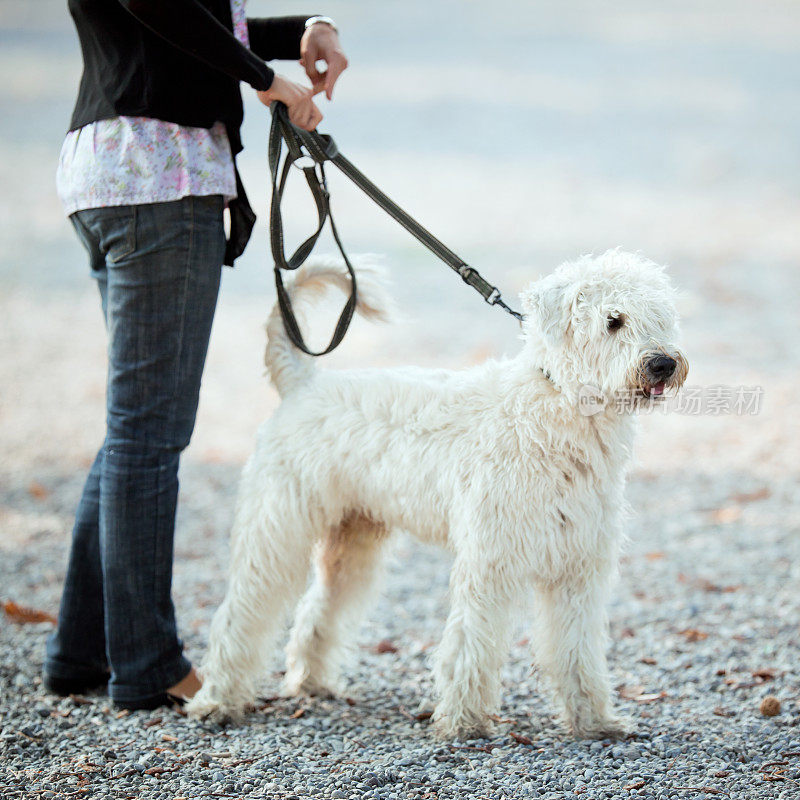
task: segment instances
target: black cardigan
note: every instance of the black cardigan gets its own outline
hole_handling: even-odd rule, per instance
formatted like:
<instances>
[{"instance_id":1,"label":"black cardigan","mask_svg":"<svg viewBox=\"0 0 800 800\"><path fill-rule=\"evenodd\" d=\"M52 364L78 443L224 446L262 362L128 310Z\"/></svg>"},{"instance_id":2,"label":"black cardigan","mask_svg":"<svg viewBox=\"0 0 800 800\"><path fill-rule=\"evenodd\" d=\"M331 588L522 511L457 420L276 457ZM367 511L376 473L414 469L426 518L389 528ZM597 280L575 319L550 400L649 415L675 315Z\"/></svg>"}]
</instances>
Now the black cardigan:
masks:
<instances>
[{"instance_id":1,"label":"black cardigan","mask_svg":"<svg viewBox=\"0 0 800 800\"><path fill-rule=\"evenodd\" d=\"M263 61L277 58L296 59L307 16L247 19L251 50L240 43L233 34L230 0L68 0L69 10L75 22L83 55L84 69L70 127L70 131L99 120L120 116L142 116L194 127L210 128L217 120L225 123L234 156L242 149L240 133L243 111L239 82L244 81L259 90L268 89L275 74ZM237 174L238 200L231 204L231 234L225 261L229 265L245 249L255 218Z\"/></svg>"}]
</instances>

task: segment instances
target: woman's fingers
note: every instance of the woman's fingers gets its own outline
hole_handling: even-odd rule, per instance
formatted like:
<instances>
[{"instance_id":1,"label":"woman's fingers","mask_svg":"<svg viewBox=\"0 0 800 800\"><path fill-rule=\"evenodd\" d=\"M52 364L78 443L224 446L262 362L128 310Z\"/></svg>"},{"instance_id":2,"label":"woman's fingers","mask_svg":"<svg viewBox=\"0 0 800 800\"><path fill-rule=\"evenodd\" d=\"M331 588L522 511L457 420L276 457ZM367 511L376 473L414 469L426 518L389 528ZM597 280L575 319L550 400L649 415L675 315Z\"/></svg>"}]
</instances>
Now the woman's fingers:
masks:
<instances>
[{"instance_id":1,"label":"woman's fingers","mask_svg":"<svg viewBox=\"0 0 800 800\"><path fill-rule=\"evenodd\" d=\"M316 65L319 58L319 49L315 40L310 40L300 60L301 64L304 68L307 76L313 85L321 82L322 78L322 74L317 70Z\"/></svg>"},{"instance_id":2,"label":"woman's fingers","mask_svg":"<svg viewBox=\"0 0 800 800\"><path fill-rule=\"evenodd\" d=\"M309 130L310 112L305 109L295 109L294 114L290 114L290 121L298 127Z\"/></svg>"},{"instance_id":3,"label":"woman's fingers","mask_svg":"<svg viewBox=\"0 0 800 800\"><path fill-rule=\"evenodd\" d=\"M288 106L290 121L297 126L310 131L315 129L323 117L322 114L309 96L299 102Z\"/></svg>"},{"instance_id":4,"label":"woman's fingers","mask_svg":"<svg viewBox=\"0 0 800 800\"><path fill-rule=\"evenodd\" d=\"M303 66L309 79L314 87L323 86L328 100L332 99L333 89L340 75L348 66L347 59L342 49L338 34L334 27L324 22L320 22L310 26L306 31L301 41L301 57L300 62ZM325 63L326 67L324 72L320 72L317 65L320 61Z\"/></svg>"},{"instance_id":5,"label":"woman's fingers","mask_svg":"<svg viewBox=\"0 0 800 800\"><path fill-rule=\"evenodd\" d=\"M313 95L322 90L322 86L312 89L302 86L286 79L277 74L270 89L258 92L258 98L266 105L270 105L274 101L281 101L287 106L290 122L306 130L314 130L323 118L321 113L313 101Z\"/></svg>"},{"instance_id":6,"label":"woman's fingers","mask_svg":"<svg viewBox=\"0 0 800 800\"><path fill-rule=\"evenodd\" d=\"M331 101L334 86L339 77L348 65L347 59L341 50L336 50L328 57L328 68L324 76L324 87L327 98Z\"/></svg>"}]
</instances>

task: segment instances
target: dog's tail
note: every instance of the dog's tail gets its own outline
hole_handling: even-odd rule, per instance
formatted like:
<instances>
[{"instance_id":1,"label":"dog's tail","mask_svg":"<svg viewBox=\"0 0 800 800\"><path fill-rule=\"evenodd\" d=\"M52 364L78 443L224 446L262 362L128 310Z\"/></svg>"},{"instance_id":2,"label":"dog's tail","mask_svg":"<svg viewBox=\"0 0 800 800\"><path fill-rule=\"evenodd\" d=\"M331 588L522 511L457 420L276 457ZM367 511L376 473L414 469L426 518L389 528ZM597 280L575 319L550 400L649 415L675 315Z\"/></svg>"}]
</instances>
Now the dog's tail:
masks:
<instances>
[{"instance_id":1,"label":"dog's tail","mask_svg":"<svg viewBox=\"0 0 800 800\"><path fill-rule=\"evenodd\" d=\"M265 355L265 363L271 380L282 398L296 387L309 381L314 374L313 359L294 346L286 334L277 302L271 313L266 326L268 339ZM350 278L345 265L340 259L332 258L316 259L297 270L293 281L286 287L299 323L303 326L308 308L323 295L330 286L335 286L348 294L350 290ZM356 311L365 318L388 322L392 315L392 304L386 286L384 270L366 257L352 258L357 276L357 300Z\"/></svg>"}]
</instances>

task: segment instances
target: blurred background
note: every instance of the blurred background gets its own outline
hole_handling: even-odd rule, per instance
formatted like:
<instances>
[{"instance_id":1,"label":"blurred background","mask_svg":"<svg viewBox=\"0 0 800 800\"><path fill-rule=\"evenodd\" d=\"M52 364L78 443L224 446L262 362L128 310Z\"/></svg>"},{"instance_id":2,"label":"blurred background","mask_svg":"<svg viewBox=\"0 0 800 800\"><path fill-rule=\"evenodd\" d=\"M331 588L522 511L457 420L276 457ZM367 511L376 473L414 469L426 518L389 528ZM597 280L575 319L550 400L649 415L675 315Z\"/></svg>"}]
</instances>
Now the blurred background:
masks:
<instances>
[{"instance_id":1,"label":"blurred background","mask_svg":"<svg viewBox=\"0 0 800 800\"><path fill-rule=\"evenodd\" d=\"M350 63L320 129L334 135L342 151L385 191L503 290L506 299L565 259L619 245L666 264L681 293L684 346L691 363L689 384L763 387L758 415L644 415L633 484L641 489L651 480L667 510L679 490L693 493L691 504L703 515L734 507L713 525L746 521L751 497L772 503L770 514L753 511L763 524L783 533L798 531L800 313L800 7L790 0L670 2L566 0L560 3L385 0L379 4L333 0L306 9L293 2L249 0L250 14L325 13L337 18ZM34 600L54 605L71 518L86 468L103 436L105 362L103 325L86 258L55 196L54 173L81 71L77 40L63 0L0 0L0 548ZM237 472L250 451L255 430L277 402L262 373L263 324L274 299L266 233L268 114L247 88L242 175L259 217L258 230L236 270L226 270L204 383L196 434L185 459L184 519L200 520L209 536L225 538ZM330 170L335 214L348 251L380 253L391 273L402 321L380 328L357 323L341 349L318 367L408 364L462 367L519 349L517 323L482 300L343 178ZM287 202L288 235L296 241L313 226L313 209L297 183ZM314 331L319 341L332 330L330 312ZM276 69L299 78L297 64L279 64Z\"/></svg>"},{"instance_id":2,"label":"blurred background","mask_svg":"<svg viewBox=\"0 0 800 800\"><path fill-rule=\"evenodd\" d=\"M758 771L797 755L800 631L800 188L800 5L794 0L586 0L477 2L473 0L329 0L308 6L281 0L248 0L250 14L324 13L336 18L350 63L320 126L367 175L498 287L514 307L517 291L569 258L618 246L667 264L680 296L690 386L707 394L725 386L759 393L755 413L644 413L628 488L630 540L610 604L610 663L617 704L652 734L611 781L603 767L588 796L667 796L632 776L737 797L791 797L800 772L768 776ZM73 516L86 471L104 435L105 335L87 259L55 196L55 169L81 74L80 54L65 0L0 0L0 600L40 609L31 622L57 611ZM180 629L193 662L202 655L212 614L222 596L237 479L260 423L278 403L263 374L264 323L274 300L267 234L267 111L247 88L241 171L260 223L237 269L225 271L194 438L182 463L174 590ZM254 748L276 734L285 765L312 757L317 775L329 782L353 751L337 752L355 724L397 760L413 746L438 765L439 749L407 712L431 695L427 656L440 635L447 607L448 556L400 536L383 588L361 632L349 690L359 704L307 715L340 719L323 752L299 733L291 700L249 720ZM332 168L333 208L348 252L379 254L392 276L401 321L388 327L356 323L339 351L317 363L320 369L409 364L459 368L519 351L519 328L512 318L489 306ZM121 755L161 733L155 722L112 719L102 697L95 697L56 746L20 750L42 726L55 730L48 699L37 685L49 623L17 625L7 606L0 618L0 717L5 745L17 740L20 762L49 772L55 763L103 760L109 741ZM563 743L531 664L529 641L520 630L504 672L504 723L555 737L522 759L524 775L571 793L581 773L565 755L578 752L593 776L600 759L582 743ZM284 216L290 241L312 231L315 213L298 180L290 189ZM501 745L482 767L480 796L496 796L494 777L517 773L517 741ZM340 297L315 322L312 341L330 336ZM783 714L762 719L758 704L767 691L781 699ZM275 68L301 80L297 64L279 64ZM374 645L393 642L391 657Z\"/></svg>"}]
</instances>

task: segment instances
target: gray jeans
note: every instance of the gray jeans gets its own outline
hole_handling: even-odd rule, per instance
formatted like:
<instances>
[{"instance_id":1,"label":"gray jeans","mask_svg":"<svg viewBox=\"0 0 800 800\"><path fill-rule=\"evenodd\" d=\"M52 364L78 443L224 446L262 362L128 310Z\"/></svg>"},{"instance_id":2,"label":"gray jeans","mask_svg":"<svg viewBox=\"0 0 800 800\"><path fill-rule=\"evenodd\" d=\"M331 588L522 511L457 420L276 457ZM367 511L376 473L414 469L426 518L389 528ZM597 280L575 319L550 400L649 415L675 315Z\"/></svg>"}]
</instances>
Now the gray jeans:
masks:
<instances>
[{"instance_id":1,"label":"gray jeans","mask_svg":"<svg viewBox=\"0 0 800 800\"><path fill-rule=\"evenodd\" d=\"M189 442L194 426L201 380L218 292L225 245L222 197L189 197L174 202L91 209L72 214L72 222L90 257L91 270L99 288L108 335L107 435L89 473L77 511L57 629L48 641L45 673L61 679L90 679L110 670L109 695L120 702L147 701L181 680L190 670L177 632L171 593L174 529L177 498L179 455Z\"/></svg>"}]
</instances>

